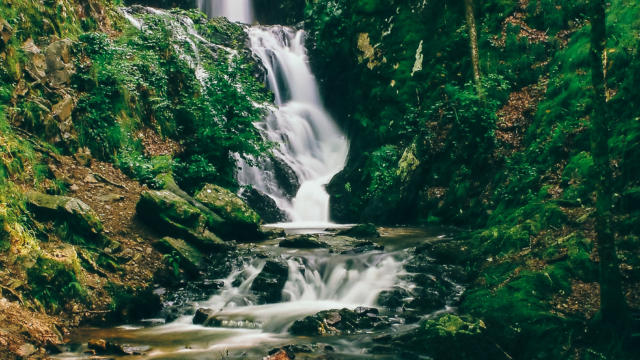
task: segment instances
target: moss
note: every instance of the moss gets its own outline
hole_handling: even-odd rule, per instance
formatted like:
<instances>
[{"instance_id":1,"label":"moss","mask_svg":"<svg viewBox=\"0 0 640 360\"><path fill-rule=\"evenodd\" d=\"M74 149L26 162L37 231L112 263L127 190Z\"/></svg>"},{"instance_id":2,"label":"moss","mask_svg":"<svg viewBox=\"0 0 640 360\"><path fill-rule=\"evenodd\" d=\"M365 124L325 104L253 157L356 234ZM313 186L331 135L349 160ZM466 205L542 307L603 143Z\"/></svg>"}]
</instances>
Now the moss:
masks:
<instances>
[{"instance_id":1,"label":"moss","mask_svg":"<svg viewBox=\"0 0 640 360\"><path fill-rule=\"evenodd\" d=\"M55 312L59 311L71 302L84 302L87 298L87 291L81 284L78 279L77 274L73 266L45 257L39 257L36 261L35 265L27 270L28 283L31 290L31 296L49 310Z\"/></svg>"},{"instance_id":2,"label":"moss","mask_svg":"<svg viewBox=\"0 0 640 360\"><path fill-rule=\"evenodd\" d=\"M112 299L110 306L111 312L107 319L112 322L129 322L152 317L160 311L162 304L159 296L153 292L152 288L142 288L136 289L131 287L110 283L106 288Z\"/></svg>"}]
</instances>

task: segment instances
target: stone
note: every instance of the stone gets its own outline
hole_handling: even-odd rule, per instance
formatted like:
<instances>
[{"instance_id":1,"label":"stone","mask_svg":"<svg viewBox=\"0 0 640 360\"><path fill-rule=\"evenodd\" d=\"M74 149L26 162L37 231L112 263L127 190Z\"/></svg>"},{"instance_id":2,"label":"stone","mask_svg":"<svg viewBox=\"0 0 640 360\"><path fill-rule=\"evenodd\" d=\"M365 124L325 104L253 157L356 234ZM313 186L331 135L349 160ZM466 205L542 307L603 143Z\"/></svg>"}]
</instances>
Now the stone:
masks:
<instances>
[{"instance_id":1,"label":"stone","mask_svg":"<svg viewBox=\"0 0 640 360\"><path fill-rule=\"evenodd\" d=\"M73 155L76 160L80 165L85 166L89 166L91 163L92 159L92 155L90 149L86 147L82 147Z\"/></svg>"},{"instance_id":2,"label":"stone","mask_svg":"<svg viewBox=\"0 0 640 360\"><path fill-rule=\"evenodd\" d=\"M261 229L262 232L267 239L274 239L286 237L286 231L282 228L277 228L265 226L262 226Z\"/></svg>"},{"instance_id":3,"label":"stone","mask_svg":"<svg viewBox=\"0 0 640 360\"><path fill-rule=\"evenodd\" d=\"M20 346L16 352L17 355L24 358L27 358L32 355L37 351L37 349L33 344L27 343L25 343Z\"/></svg>"},{"instance_id":4,"label":"stone","mask_svg":"<svg viewBox=\"0 0 640 360\"><path fill-rule=\"evenodd\" d=\"M284 192L288 199L293 199L299 190L301 185L297 175L293 169L283 160L275 156L271 157L275 179L279 186Z\"/></svg>"},{"instance_id":5,"label":"stone","mask_svg":"<svg viewBox=\"0 0 640 360\"><path fill-rule=\"evenodd\" d=\"M259 275L254 280L251 286L251 290L255 292L258 298L260 304L265 304L276 303L282 300L282 289L283 289L288 277L288 264L279 258L278 260L267 260L267 261Z\"/></svg>"},{"instance_id":6,"label":"stone","mask_svg":"<svg viewBox=\"0 0 640 360\"><path fill-rule=\"evenodd\" d=\"M120 194L106 194L98 197L98 201L105 203L109 203L118 202L123 200L126 198L122 195Z\"/></svg>"},{"instance_id":7,"label":"stone","mask_svg":"<svg viewBox=\"0 0 640 360\"><path fill-rule=\"evenodd\" d=\"M208 184L195 196L195 199L220 216L228 223L225 229L232 230L225 236L234 236L236 240L243 241L252 241L264 239L264 237L260 230L261 217L244 202L240 197L228 190L216 185Z\"/></svg>"},{"instance_id":8,"label":"stone","mask_svg":"<svg viewBox=\"0 0 640 360\"><path fill-rule=\"evenodd\" d=\"M72 184L69 189L70 191L75 192L79 191L80 189L78 185L74 184Z\"/></svg>"},{"instance_id":9,"label":"stone","mask_svg":"<svg viewBox=\"0 0 640 360\"><path fill-rule=\"evenodd\" d=\"M285 240L280 241L279 246L285 248L310 249L323 248L327 248L330 246L327 243L320 241L318 236L311 234L301 234L303 235L298 235L288 236Z\"/></svg>"},{"instance_id":10,"label":"stone","mask_svg":"<svg viewBox=\"0 0 640 360\"><path fill-rule=\"evenodd\" d=\"M196 276L203 267L204 269L205 259L201 252L181 239L177 239L169 237L165 237L155 243L154 246L160 251L165 254L173 255L178 257L179 266L188 273Z\"/></svg>"},{"instance_id":11,"label":"stone","mask_svg":"<svg viewBox=\"0 0 640 360\"><path fill-rule=\"evenodd\" d=\"M2 40L3 44L8 44L10 38L12 37L13 33L13 29L8 22L4 19L0 17L0 40Z\"/></svg>"},{"instance_id":12,"label":"stone","mask_svg":"<svg viewBox=\"0 0 640 360\"><path fill-rule=\"evenodd\" d=\"M288 353L284 350L280 350L275 353L270 355L265 359L270 360L291 360L295 358L290 357Z\"/></svg>"},{"instance_id":13,"label":"stone","mask_svg":"<svg viewBox=\"0 0 640 360\"><path fill-rule=\"evenodd\" d=\"M288 218L285 212L278 207L274 199L256 189L251 187L252 188L244 188L240 193L240 197L244 199L249 206L255 210L266 223L277 223L286 222Z\"/></svg>"},{"instance_id":14,"label":"stone","mask_svg":"<svg viewBox=\"0 0 640 360\"><path fill-rule=\"evenodd\" d=\"M380 329L388 328L390 325L389 321L378 316L378 309L361 307L354 310L347 309L322 311L316 314L294 322L289 331L291 334L301 336L316 336L350 334L358 333L367 331L373 328Z\"/></svg>"},{"instance_id":15,"label":"stone","mask_svg":"<svg viewBox=\"0 0 640 360\"><path fill-rule=\"evenodd\" d=\"M209 230L224 222L223 219L212 213L204 213L184 199L170 191L166 190L154 191L143 191L136 207L138 217L157 231L167 233L173 236L184 239L188 243L201 249L209 251L229 247L221 239Z\"/></svg>"},{"instance_id":16,"label":"stone","mask_svg":"<svg viewBox=\"0 0 640 360\"><path fill-rule=\"evenodd\" d=\"M60 219L66 221L74 230L82 235L96 237L100 236L103 231L103 226L97 214L86 204L78 199L70 197L62 196L49 195L32 191L26 193L27 202L30 208L38 216L47 220L51 220Z\"/></svg>"},{"instance_id":17,"label":"stone","mask_svg":"<svg viewBox=\"0 0 640 360\"><path fill-rule=\"evenodd\" d=\"M194 323L192 324L200 325L204 324L209 317L213 316L215 310L203 308L198 308L200 309L197 309L192 321Z\"/></svg>"},{"instance_id":18,"label":"stone","mask_svg":"<svg viewBox=\"0 0 640 360\"><path fill-rule=\"evenodd\" d=\"M83 180L85 183L94 184L99 182L93 174L89 174L85 176Z\"/></svg>"},{"instance_id":19,"label":"stone","mask_svg":"<svg viewBox=\"0 0 640 360\"><path fill-rule=\"evenodd\" d=\"M63 87L69 84L74 71L74 67L71 61L70 49L72 45L72 41L69 39L64 39L52 43L45 49L46 74L48 78L50 86L57 88Z\"/></svg>"},{"instance_id":20,"label":"stone","mask_svg":"<svg viewBox=\"0 0 640 360\"><path fill-rule=\"evenodd\" d=\"M337 235L351 236L357 238L374 238L381 237L374 224L359 224L349 229L343 230L338 232Z\"/></svg>"}]
</instances>

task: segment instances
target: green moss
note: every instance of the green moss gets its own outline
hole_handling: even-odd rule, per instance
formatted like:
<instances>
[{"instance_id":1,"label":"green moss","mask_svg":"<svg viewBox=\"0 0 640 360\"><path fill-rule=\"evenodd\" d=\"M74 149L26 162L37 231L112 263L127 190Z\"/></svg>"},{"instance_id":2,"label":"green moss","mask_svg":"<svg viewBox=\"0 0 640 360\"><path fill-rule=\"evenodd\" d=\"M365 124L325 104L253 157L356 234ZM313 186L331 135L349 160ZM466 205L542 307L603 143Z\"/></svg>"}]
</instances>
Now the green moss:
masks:
<instances>
[{"instance_id":1,"label":"green moss","mask_svg":"<svg viewBox=\"0 0 640 360\"><path fill-rule=\"evenodd\" d=\"M77 275L72 266L46 257L39 257L36 262L31 268L27 269L28 282L31 289L31 295L49 310L55 312L60 310L73 301L81 302L86 300L87 296L87 292L77 279Z\"/></svg>"}]
</instances>

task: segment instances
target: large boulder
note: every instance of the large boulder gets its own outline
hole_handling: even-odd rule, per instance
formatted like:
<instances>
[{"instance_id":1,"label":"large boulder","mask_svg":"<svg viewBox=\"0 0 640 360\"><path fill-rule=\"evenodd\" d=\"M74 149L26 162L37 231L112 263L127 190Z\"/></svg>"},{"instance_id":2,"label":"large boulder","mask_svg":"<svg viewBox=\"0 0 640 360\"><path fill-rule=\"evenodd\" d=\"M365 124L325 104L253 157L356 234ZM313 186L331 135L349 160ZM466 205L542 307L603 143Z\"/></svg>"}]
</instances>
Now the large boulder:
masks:
<instances>
[{"instance_id":1,"label":"large boulder","mask_svg":"<svg viewBox=\"0 0 640 360\"><path fill-rule=\"evenodd\" d=\"M96 239L101 237L103 230L103 226L97 214L86 204L80 200L72 197L49 195L33 191L28 191L26 195L28 205L31 211L35 213L39 218L46 220L61 220L67 222L71 227L73 231L79 235Z\"/></svg>"},{"instance_id":2,"label":"large boulder","mask_svg":"<svg viewBox=\"0 0 640 360\"><path fill-rule=\"evenodd\" d=\"M220 235L228 237L233 236L236 240L243 241L253 241L262 239L264 236L260 230L261 217L244 202L240 197L228 190L216 185L208 184L196 195L195 199L219 215L227 222L224 233Z\"/></svg>"},{"instance_id":3,"label":"large boulder","mask_svg":"<svg viewBox=\"0 0 640 360\"><path fill-rule=\"evenodd\" d=\"M327 248L329 247L329 244L320 240L318 235L312 234L303 234L299 235L294 235L288 236L283 240L279 242L279 247L288 248L306 249Z\"/></svg>"},{"instance_id":4,"label":"large boulder","mask_svg":"<svg viewBox=\"0 0 640 360\"><path fill-rule=\"evenodd\" d=\"M137 214L139 218L155 229L183 239L193 245L205 250L212 250L226 247L224 242L208 229L215 229L225 222L224 220L212 212L206 213L192 205L188 201L168 190L146 191L142 193L137 205Z\"/></svg>"},{"instance_id":5,"label":"large boulder","mask_svg":"<svg viewBox=\"0 0 640 360\"><path fill-rule=\"evenodd\" d=\"M300 188L301 185L297 175L293 169L283 160L274 156L271 160L272 165L275 179L278 183L279 187L283 190L288 199L293 199Z\"/></svg>"},{"instance_id":6,"label":"large boulder","mask_svg":"<svg viewBox=\"0 0 640 360\"><path fill-rule=\"evenodd\" d=\"M375 225L373 224L360 224L351 228L339 231L337 234L338 235L348 236L358 238L374 238L381 237Z\"/></svg>"},{"instance_id":7,"label":"large boulder","mask_svg":"<svg viewBox=\"0 0 640 360\"><path fill-rule=\"evenodd\" d=\"M75 73L73 62L71 60L70 50L73 42L69 39L64 39L52 43L45 49L46 73L48 79L49 85L55 88L63 87L69 84L71 80L71 76Z\"/></svg>"},{"instance_id":8,"label":"large boulder","mask_svg":"<svg viewBox=\"0 0 640 360\"><path fill-rule=\"evenodd\" d=\"M252 284L251 289L257 296L259 303L276 303L282 301L282 291L288 278L288 264L282 260L268 260L259 275L254 280Z\"/></svg>"},{"instance_id":9,"label":"large boulder","mask_svg":"<svg viewBox=\"0 0 640 360\"><path fill-rule=\"evenodd\" d=\"M288 218L285 212L278 207L276 203L272 198L256 189L251 187L252 188L245 188L241 191L240 195L250 207L254 209L266 223L275 223L286 222Z\"/></svg>"},{"instance_id":10,"label":"large boulder","mask_svg":"<svg viewBox=\"0 0 640 360\"><path fill-rule=\"evenodd\" d=\"M205 265L205 258L201 252L183 240L169 237L165 237L154 244L155 247L165 254L176 256L180 267L190 274L197 275L200 269L203 269Z\"/></svg>"},{"instance_id":11,"label":"large boulder","mask_svg":"<svg viewBox=\"0 0 640 360\"><path fill-rule=\"evenodd\" d=\"M377 329L389 326L389 322L384 317L380 317L378 309L374 308L359 307L354 310L347 309L322 311L316 314L294 322L289 331L292 335L307 336L351 334L365 331L375 327Z\"/></svg>"}]
</instances>

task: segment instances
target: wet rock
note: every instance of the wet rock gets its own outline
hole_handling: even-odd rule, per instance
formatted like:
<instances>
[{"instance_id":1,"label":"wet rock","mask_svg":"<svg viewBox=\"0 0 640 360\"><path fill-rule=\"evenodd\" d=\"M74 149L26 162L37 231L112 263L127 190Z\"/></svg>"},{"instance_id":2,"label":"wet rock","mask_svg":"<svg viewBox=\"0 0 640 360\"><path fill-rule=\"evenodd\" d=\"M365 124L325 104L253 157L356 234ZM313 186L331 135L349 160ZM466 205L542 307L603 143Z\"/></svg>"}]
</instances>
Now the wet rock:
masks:
<instances>
[{"instance_id":1,"label":"wet rock","mask_svg":"<svg viewBox=\"0 0 640 360\"><path fill-rule=\"evenodd\" d=\"M391 326L387 319L378 316L377 309L367 308L359 308L358 311L346 309L323 311L295 322L289 330L291 334L301 336L318 336L331 335L352 334L368 330L373 328L382 329Z\"/></svg>"},{"instance_id":2,"label":"wet rock","mask_svg":"<svg viewBox=\"0 0 640 360\"><path fill-rule=\"evenodd\" d=\"M267 227L263 226L262 225L261 230L268 240L269 239L275 239L279 238L286 237L286 233L284 229L280 228Z\"/></svg>"},{"instance_id":3,"label":"wet rock","mask_svg":"<svg viewBox=\"0 0 640 360\"><path fill-rule=\"evenodd\" d=\"M357 238L374 238L381 237L374 224L361 224L353 227L349 229L343 230L338 232L337 235L351 236Z\"/></svg>"},{"instance_id":4,"label":"wet rock","mask_svg":"<svg viewBox=\"0 0 640 360\"><path fill-rule=\"evenodd\" d=\"M427 254L434 259L436 263L443 264L465 264L473 256L471 248L463 241L457 241L446 239L445 240L429 242L419 246L416 250L416 254Z\"/></svg>"},{"instance_id":5,"label":"wet rock","mask_svg":"<svg viewBox=\"0 0 640 360\"><path fill-rule=\"evenodd\" d=\"M284 350L278 350L278 351L274 353L269 355L266 359L269 360L291 360L296 358L294 357L296 356L292 357Z\"/></svg>"},{"instance_id":6,"label":"wet rock","mask_svg":"<svg viewBox=\"0 0 640 360\"><path fill-rule=\"evenodd\" d=\"M128 355L124 350L122 346L114 343L109 342L103 339L90 339L88 342L88 349L95 351L96 354L101 355Z\"/></svg>"},{"instance_id":7,"label":"wet rock","mask_svg":"<svg viewBox=\"0 0 640 360\"><path fill-rule=\"evenodd\" d=\"M204 213L199 209L191 204L186 200L168 190L162 190L160 191L146 191L142 193L136 209L139 218L155 229L183 239L189 243L202 249L209 251L229 247L224 242L209 230L224 222L224 220L212 213Z\"/></svg>"},{"instance_id":8,"label":"wet rock","mask_svg":"<svg viewBox=\"0 0 640 360\"><path fill-rule=\"evenodd\" d=\"M275 223L286 222L288 218L285 212L279 208L276 203L272 198L256 189L252 188L245 188L241 191L240 195L250 207L254 209L266 223Z\"/></svg>"},{"instance_id":9,"label":"wet rock","mask_svg":"<svg viewBox=\"0 0 640 360\"><path fill-rule=\"evenodd\" d=\"M271 160L276 181L277 181L279 186L284 192L288 199L293 199L300 188L300 182L297 175L293 169L285 162L281 159L274 156Z\"/></svg>"},{"instance_id":10,"label":"wet rock","mask_svg":"<svg viewBox=\"0 0 640 360\"><path fill-rule=\"evenodd\" d=\"M287 263L281 260L268 260L259 275L254 280L250 289L255 292L260 303L276 303L282 300L282 290L288 278L288 267Z\"/></svg>"},{"instance_id":11,"label":"wet rock","mask_svg":"<svg viewBox=\"0 0 640 360\"><path fill-rule=\"evenodd\" d=\"M204 257L201 252L181 239L177 239L169 237L165 237L153 244L154 246L164 254L176 256L180 267L190 274L193 275L197 275L200 270L204 268Z\"/></svg>"},{"instance_id":12,"label":"wet rock","mask_svg":"<svg viewBox=\"0 0 640 360\"><path fill-rule=\"evenodd\" d=\"M60 219L65 221L77 232L82 235L97 238L102 234L103 226L96 213L86 204L78 199L70 197L49 195L31 191L26 193L27 201L30 208L38 217L47 220L53 220Z\"/></svg>"},{"instance_id":13,"label":"wet rock","mask_svg":"<svg viewBox=\"0 0 640 360\"><path fill-rule=\"evenodd\" d=\"M309 249L324 248L328 248L329 244L319 240L318 235L310 234L304 234L300 235L296 235L288 236L285 240L280 241L279 246L285 248Z\"/></svg>"},{"instance_id":14,"label":"wet rock","mask_svg":"<svg viewBox=\"0 0 640 360\"><path fill-rule=\"evenodd\" d=\"M395 289L382 291L378 296L377 303L382 306L386 307L390 309L396 309L401 307L405 304L409 302L412 296L410 292L405 289L398 287L393 288Z\"/></svg>"},{"instance_id":15,"label":"wet rock","mask_svg":"<svg viewBox=\"0 0 640 360\"><path fill-rule=\"evenodd\" d=\"M197 309L192 321L194 323L192 324L201 325L203 324L214 314L214 310L210 309L202 308L198 308L200 309Z\"/></svg>"},{"instance_id":16,"label":"wet rock","mask_svg":"<svg viewBox=\"0 0 640 360\"><path fill-rule=\"evenodd\" d=\"M216 185L208 184L196 195L195 199L200 202L214 212L220 215L228 224L227 229L233 229L229 235L241 241L255 241L263 238L260 228L261 219L259 215L244 202L240 197L226 189Z\"/></svg>"}]
</instances>

